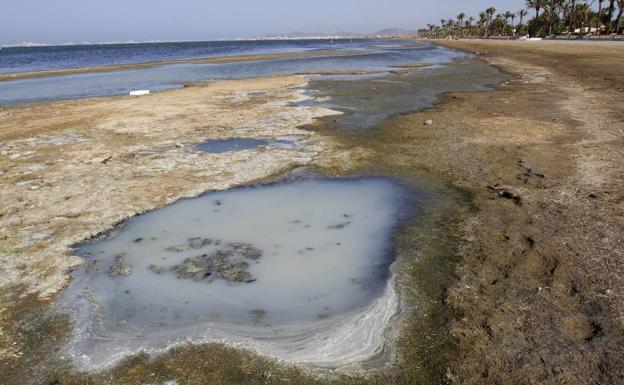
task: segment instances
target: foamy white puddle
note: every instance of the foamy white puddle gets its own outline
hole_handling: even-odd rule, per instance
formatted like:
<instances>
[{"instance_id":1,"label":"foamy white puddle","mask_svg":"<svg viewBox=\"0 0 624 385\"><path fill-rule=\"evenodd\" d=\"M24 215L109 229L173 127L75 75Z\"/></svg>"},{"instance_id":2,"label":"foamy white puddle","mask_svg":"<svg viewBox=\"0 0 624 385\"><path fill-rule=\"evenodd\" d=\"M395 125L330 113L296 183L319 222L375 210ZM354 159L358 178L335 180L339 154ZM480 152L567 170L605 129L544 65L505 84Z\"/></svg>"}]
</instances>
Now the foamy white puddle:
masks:
<instances>
[{"instance_id":1,"label":"foamy white puddle","mask_svg":"<svg viewBox=\"0 0 624 385\"><path fill-rule=\"evenodd\" d=\"M86 258L85 266L74 273L75 280L62 297L62 307L76 315L75 333L67 351L82 370L102 369L127 355L141 351L156 352L181 343L218 341L246 347L288 361L327 367L338 367L372 358L383 349L383 331L397 308L396 294L389 278L389 265L393 260L391 236L404 204L405 193L402 187L382 178L340 180L306 180L206 194L197 198L184 200L127 221L116 236L80 246L77 252Z\"/></svg>"}]
</instances>

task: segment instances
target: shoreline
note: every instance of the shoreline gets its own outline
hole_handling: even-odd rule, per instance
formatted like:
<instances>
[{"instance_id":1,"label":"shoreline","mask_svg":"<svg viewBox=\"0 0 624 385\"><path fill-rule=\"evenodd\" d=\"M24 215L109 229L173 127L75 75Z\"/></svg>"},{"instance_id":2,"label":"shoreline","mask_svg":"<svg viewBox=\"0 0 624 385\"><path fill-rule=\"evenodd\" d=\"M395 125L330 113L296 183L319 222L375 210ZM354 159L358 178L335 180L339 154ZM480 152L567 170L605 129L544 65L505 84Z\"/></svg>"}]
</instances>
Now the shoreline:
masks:
<instances>
[{"instance_id":1,"label":"shoreline","mask_svg":"<svg viewBox=\"0 0 624 385\"><path fill-rule=\"evenodd\" d=\"M433 108L389 117L375 132L360 136L348 131L333 132L316 120L306 131L332 144L313 165L329 176L356 175L369 172L398 176L440 192L440 207L428 209L420 220L397 237L402 300L405 314L397 331L397 357L390 367L358 377L331 376L322 380L295 367L279 365L265 358L218 345L190 346L150 359L144 355L127 360L107 374L89 376L90 381L105 383L108 375L124 378L125 383L163 382L175 377L183 381L236 382L230 372L249 380L264 380L267 372L276 378L298 383L438 383L443 380L465 383L494 382L585 383L596 378L615 384L622 377L624 320L618 314L624 296L623 267L618 253L621 249L622 186L624 165L621 154L624 120L621 93L624 89L624 54L598 45L579 53L579 47L543 45L538 49L497 41L452 41L439 44L469 52L488 50L479 58L515 76L490 92L446 93ZM82 383L86 378L64 374L70 383ZM62 102L92 109L88 102ZM250 106L234 99L230 101L242 108ZM238 83L267 81L257 79ZM243 371L237 362L245 362Z\"/></svg>"}]
</instances>

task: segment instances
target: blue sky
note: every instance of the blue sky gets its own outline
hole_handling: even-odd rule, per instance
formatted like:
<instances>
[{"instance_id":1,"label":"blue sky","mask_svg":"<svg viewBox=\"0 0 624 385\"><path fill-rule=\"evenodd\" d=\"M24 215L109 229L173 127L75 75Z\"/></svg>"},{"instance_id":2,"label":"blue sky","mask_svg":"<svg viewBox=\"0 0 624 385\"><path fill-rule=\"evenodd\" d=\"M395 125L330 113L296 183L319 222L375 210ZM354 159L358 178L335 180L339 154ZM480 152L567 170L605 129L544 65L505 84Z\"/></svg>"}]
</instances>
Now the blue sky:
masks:
<instances>
[{"instance_id":1,"label":"blue sky","mask_svg":"<svg viewBox=\"0 0 624 385\"><path fill-rule=\"evenodd\" d=\"M92 42L136 40L201 40L255 36L296 31L319 32L349 31L367 33L390 27L416 28L457 14L461 11L474 15L491 5L500 11L519 10L525 2L517 0L427 0L320 0L308 1L286 0L230 0L224 1L194 0L3 0L0 6L0 44L11 44L25 41L55 43L88 41Z\"/></svg>"}]
</instances>

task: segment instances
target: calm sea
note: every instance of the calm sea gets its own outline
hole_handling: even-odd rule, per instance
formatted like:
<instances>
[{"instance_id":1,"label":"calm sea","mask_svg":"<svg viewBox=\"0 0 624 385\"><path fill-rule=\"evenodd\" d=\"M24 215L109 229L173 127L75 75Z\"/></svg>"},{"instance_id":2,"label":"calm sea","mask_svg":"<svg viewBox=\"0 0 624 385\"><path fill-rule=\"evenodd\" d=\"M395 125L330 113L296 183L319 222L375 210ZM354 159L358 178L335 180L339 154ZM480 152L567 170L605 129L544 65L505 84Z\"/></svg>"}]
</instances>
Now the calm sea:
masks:
<instances>
[{"instance_id":1,"label":"calm sea","mask_svg":"<svg viewBox=\"0 0 624 385\"><path fill-rule=\"evenodd\" d=\"M0 49L0 73L8 73L43 70L126 64L170 60L190 59L247 54L294 52L322 49L339 49L348 46L354 48L368 45L371 40L357 39L317 40L282 40L260 41L225 41L119 44L79 45L65 46L30 47L12 47Z\"/></svg>"},{"instance_id":2,"label":"calm sea","mask_svg":"<svg viewBox=\"0 0 624 385\"><path fill-rule=\"evenodd\" d=\"M175 63L140 69L76 74L25 79L0 82L0 105L7 105L98 96L124 95L133 90L144 89L155 91L178 88L185 84L213 79L235 79L325 71L377 71L387 75L401 65L424 62L435 66L449 62L465 54L429 44L418 44L412 40L353 40L244 41L189 43L110 45L60 47L14 48L0 50L0 68L14 72L22 71L132 63L256 53L309 51L314 50L325 52L320 56L258 61L220 63Z\"/></svg>"}]
</instances>

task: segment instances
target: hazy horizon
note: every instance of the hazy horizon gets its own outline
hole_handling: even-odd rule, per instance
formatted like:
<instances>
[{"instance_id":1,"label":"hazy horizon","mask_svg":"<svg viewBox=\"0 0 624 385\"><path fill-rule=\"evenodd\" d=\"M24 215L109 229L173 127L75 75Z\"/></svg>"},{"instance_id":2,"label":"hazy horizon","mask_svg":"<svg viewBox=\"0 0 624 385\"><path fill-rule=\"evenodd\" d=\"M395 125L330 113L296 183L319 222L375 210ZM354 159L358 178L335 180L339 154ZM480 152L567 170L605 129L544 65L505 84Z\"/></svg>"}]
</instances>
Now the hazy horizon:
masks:
<instances>
[{"instance_id":1,"label":"hazy horizon","mask_svg":"<svg viewBox=\"0 0 624 385\"><path fill-rule=\"evenodd\" d=\"M0 14L0 45L20 44L26 42L56 44L89 42L93 43L137 41L193 41L247 38L300 31L308 33L332 33L340 31L369 34L385 28L397 28L416 29L430 23L438 23L441 18L455 17L460 11L472 16L492 5L500 11L519 11L525 1L511 0L477 0L462 4L452 0L440 0L434 3L422 1L397 0L393 1L355 0L330 1L324 0L296 4L285 0L267 0L261 3L248 0L232 0L228 2L209 2L197 0L185 0L174 3L162 0L136 0L131 3L118 0L85 4L82 0L64 0L54 3L42 0L7 1Z\"/></svg>"}]
</instances>

